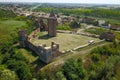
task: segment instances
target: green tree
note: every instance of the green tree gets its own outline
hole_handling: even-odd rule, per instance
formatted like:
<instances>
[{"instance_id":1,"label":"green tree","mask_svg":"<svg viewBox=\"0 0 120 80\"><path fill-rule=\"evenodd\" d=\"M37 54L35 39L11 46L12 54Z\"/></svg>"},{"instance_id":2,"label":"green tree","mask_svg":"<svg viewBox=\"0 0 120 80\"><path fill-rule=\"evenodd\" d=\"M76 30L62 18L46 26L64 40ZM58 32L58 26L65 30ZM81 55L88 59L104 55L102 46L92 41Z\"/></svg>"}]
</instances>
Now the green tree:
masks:
<instances>
[{"instance_id":1,"label":"green tree","mask_svg":"<svg viewBox=\"0 0 120 80\"><path fill-rule=\"evenodd\" d=\"M21 80L28 79L29 79L33 76L32 75L30 71L30 69L26 63L22 61L10 60L8 60L6 64L8 67L10 69L16 72L18 76Z\"/></svg>"},{"instance_id":2,"label":"green tree","mask_svg":"<svg viewBox=\"0 0 120 80\"><path fill-rule=\"evenodd\" d=\"M91 58L94 62L98 62L100 59L100 55L96 53L93 53L91 57Z\"/></svg>"},{"instance_id":3,"label":"green tree","mask_svg":"<svg viewBox=\"0 0 120 80\"><path fill-rule=\"evenodd\" d=\"M18 78L15 72L8 69L5 69L7 68L3 65L1 65L0 68L0 80L18 80Z\"/></svg>"},{"instance_id":4,"label":"green tree","mask_svg":"<svg viewBox=\"0 0 120 80\"><path fill-rule=\"evenodd\" d=\"M74 21L70 23L71 28L80 28L81 26L79 22L75 21Z\"/></svg>"},{"instance_id":5,"label":"green tree","mask_svg":"<svg viewBox=\"0 0 120 80\"><path fill-rule=\"evenodd\" d=\"M56 73L57 79L58 80L66 80L66 79L63 73L61 72L63 71L60 71Z\"/></svg>"},{"instance_id":6,"label":"green tree","mask_svg":"<svg viewBox=\"0 0 120 80\"><path fill-rule=\"evenodd\" d=\"M71 59L72 60L68 60L63 67L63 72L67 79L72 80L77 80L75 79L82 80L84 79L86 75L86 71L83 66L82 64L82 60L80 59L75 60Z\"/></svg>"}]
</instances>

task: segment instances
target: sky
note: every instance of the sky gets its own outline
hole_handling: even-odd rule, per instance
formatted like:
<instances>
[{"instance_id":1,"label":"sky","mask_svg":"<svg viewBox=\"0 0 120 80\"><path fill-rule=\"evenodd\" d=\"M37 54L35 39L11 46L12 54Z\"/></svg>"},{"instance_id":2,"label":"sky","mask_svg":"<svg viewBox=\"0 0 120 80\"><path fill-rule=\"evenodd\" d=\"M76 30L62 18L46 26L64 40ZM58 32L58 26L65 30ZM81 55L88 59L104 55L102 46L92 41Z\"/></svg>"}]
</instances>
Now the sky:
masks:
<instances>
[{"instance_id":1,"label":"sky","mask_svg":"<svg viewBox=\"0 0 120 80\"><path fill-rule=\"evenodd\" d=\"M120 0L0 0L0 2L35 2L48 3L91 3L104 4L120 4Z\"/></svg>"}]
</instances>

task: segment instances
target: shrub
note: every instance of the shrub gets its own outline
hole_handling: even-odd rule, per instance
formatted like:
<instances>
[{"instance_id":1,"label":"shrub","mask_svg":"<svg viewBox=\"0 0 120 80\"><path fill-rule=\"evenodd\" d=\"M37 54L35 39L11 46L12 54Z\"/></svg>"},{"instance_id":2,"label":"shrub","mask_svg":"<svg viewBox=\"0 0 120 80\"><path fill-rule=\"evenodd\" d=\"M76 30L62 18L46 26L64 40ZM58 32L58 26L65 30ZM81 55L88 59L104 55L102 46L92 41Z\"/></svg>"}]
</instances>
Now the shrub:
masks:
<instances>
[{"instance_id":1,"label":"shrub","mask_svg":"<svg viewBox=\"0 0 120 80\"><path fill-rule=\"evenodd\" d=\"M63 67L63 72L67 79L70 80L74 80L78 79L79 80L84 79L86 75L86 71L83 66L82 64L82 60L80 59L76 59L78 60L68 60Z\"/></svg>"},{"instance_id":2,"label":"shrub","mask_svg":"<svg viewBox=\"0 0 120 80\"><path fill-rule=\"evenodd\" d=\"M94 62L98 62L100 59L100 55L95 53L93 54L92 54L91 58Z\"/></svg>"}]
</instances>

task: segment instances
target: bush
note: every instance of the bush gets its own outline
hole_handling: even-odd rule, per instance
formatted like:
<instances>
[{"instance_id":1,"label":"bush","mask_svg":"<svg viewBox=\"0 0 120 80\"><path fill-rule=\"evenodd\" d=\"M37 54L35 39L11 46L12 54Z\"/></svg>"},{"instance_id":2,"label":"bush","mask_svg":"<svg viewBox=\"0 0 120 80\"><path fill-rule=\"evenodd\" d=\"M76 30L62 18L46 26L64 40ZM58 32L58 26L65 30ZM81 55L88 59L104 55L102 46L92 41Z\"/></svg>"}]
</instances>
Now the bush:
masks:
<instances>
[{"instance_id":1,"label":"bush","mask_svg":"<svg viewBox=\"0 0 120 80\"><path fill-rule=\"evenodd\" d=\"M84 31L94 34L99 35L103 34L106 30L101 28L89 28L91 29L87 29Z\"/></svg>"},{"instance_id":2,"label":"bush","mask_svg":"<svg viewBox=\"0 0 120 80\"><path fill-rule=\"evenodd\" d=\"M70 23L70 27L73 28L80 28L81 26L79 22L75 21L74 21Z\"/></svg>"},{"instance_id":3,"label":"bush","mask_svg":"<svg viewBox=\"0 0 120 80\"><path fill-rule=\"evenodd\" d=\"M76 59L78 60L68 60L63 67L63 72L67 79L70 80L74 80L78 79L79 80L84 79L86 75L86 71L83 66L82 64L82 60L80 59Z\"/></svg>"},{"instance_id":4,"label":"bush","mask_svg":"<svg viewBox=\"0 0 120 80\"><path fill-rule=\"evenodd\" d=\"M26 63L22 61L10 60L9 59L6 63L7 67L11 70L15 71L17 74L20 80L31 79L32 75L30 71L30 69Z\"/></svg>"},{"instance_id":5,"label":"bush","mask_svg":"<svg viewBox=\"0 0 120 80\"><path fill-rule=\"evenodd\" d=\"M91 58L94 62L98 62L100 59L100 55L95 53L93 54L92 54Z\"/></svg>"},{"instance_id":6,"label":"bush","mask_svg":"<svg viewBox=\"0 0 120 80\"><path fill-rule=\"evenodd\" d=\"M63 73L61 72L63 71L60 71L56 73L57 79L58 80L66 80L66 79Z\"/></svg>"},{"instance_id":7,"label":"bush","mask_svg":"<svg viewBox=\"0 0 120 80\"><path fill-rule=\"evenodd\" d=\"M97 73L94 71L92 71L91 70L90 75L88 80L98 80L97 77Z\"/></svg>"},{"instance_id":8,"label":"bush","mask_svg":"<svg viewBox=\"0 0 120 80\"><path fill-rule=\"evenodd\" d=\"M3 65L0 65L0 80L18 80L18 78L15 72L8 69L5 69L7 68Z\"/></svg>"}]
</instances>

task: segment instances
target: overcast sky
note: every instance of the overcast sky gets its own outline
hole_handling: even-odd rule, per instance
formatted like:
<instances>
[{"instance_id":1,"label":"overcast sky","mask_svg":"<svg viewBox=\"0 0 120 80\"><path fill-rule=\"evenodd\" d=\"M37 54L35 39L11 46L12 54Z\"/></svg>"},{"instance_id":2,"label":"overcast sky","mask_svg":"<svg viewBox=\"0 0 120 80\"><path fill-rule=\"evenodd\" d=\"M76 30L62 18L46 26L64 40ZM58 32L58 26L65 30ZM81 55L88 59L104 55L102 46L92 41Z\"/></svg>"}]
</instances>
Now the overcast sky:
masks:
<instances>
[{"instance_id":1,"label":"overcast sky","mask_svg":"<svg viewBox=\"0 0 120 80\"><path fill-rule=\"evenodd\" d=\"M120 0L0 0L0 2L38 2L47 3L45 2L52 3L92 3L105 4L120 4Z\"/></svg>"}]
</instances>

